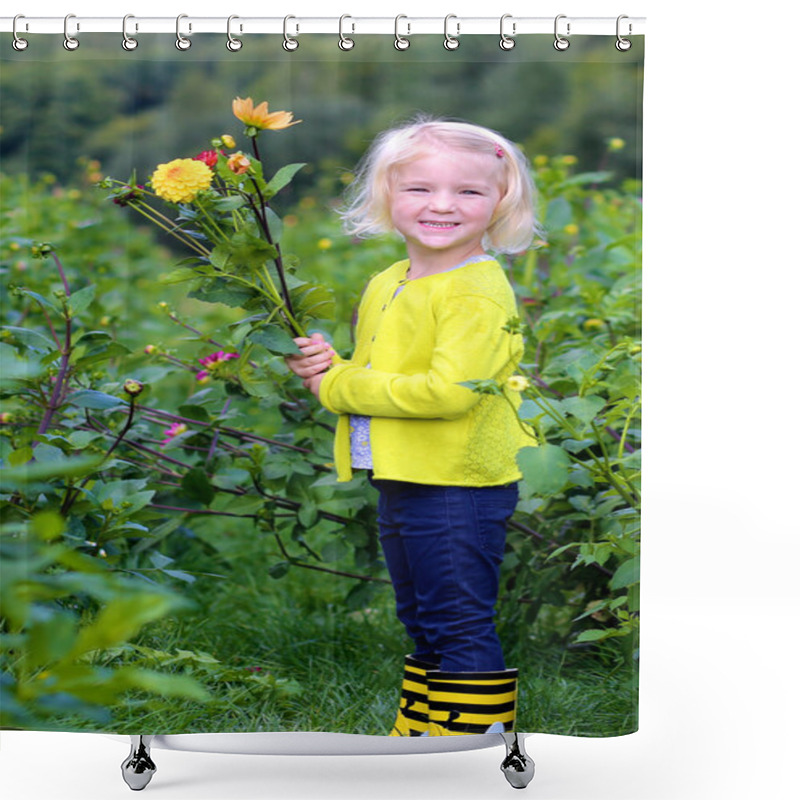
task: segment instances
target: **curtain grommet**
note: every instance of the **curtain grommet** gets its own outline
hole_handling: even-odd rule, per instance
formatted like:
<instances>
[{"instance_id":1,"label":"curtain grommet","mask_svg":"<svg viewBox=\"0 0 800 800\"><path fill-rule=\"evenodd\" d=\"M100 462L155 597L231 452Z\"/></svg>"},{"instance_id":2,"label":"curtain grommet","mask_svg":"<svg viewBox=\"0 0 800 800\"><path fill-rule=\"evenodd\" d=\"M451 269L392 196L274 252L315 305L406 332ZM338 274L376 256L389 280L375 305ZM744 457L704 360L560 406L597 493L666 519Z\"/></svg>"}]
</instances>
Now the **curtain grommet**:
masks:
<instances>
[{"instance_id":1,"label":"curtain grommet","mask_svg":"<svg viewBox=\"0 0 800 800\"><path fill-rule=\"evenodd\" d=\"M63 47L69 51L74 51L79 47L79 43L78 39L70 35L68 30L69 20L76 18L76 14L67 14L64 19L64 36ZM79 31L79 24L76 23L76 31Z\"/></svg>"},{"instance_id":2,"label":"curtain grommet","mask_svg":"<svg viewBox=\"0 0 800 800\"><path fill-rule=\"evenodd\" d=\"M508 19L513 19L512 14L503 14L500 20L500 36L499 45L500 49L507 51L512 50L515 46L516 43L514 37L516 34L516 23L512 21L511 35L505 34L505 21Z\"/></svg>"},{"instance_id":3,"label":"curtain grommet","mask_svg":"<svg viewBox=\"0 0 800 800\"><path fill-rule=\"evenodd\" d=\"M138 45L138 40L134 37L130 36L127 31L127 24L129 19L135 19L134 15L130 14L126 14L123 18L122 25L122 40L121 45L123 49L130 52L136 49ZM134 23L135 30L138 30L138 24Z\"/></svg>"},{"instance_id":4,"label":"curtain grommet","mask_svg":"<svg viewBox=\"0 0 800 800\"><path fill-rule=\"evenodd\" d=\"M185 51L189 49L192 43L190 39L182 35L180 28L182 18L183 19L188 18L188 14L179 14L176 19L176 40L175 45L178 50ZM189 32L191 32L191 22L189 25Z\"/></svg>"},{"instance_id":5,"label":"curtain grommet","mask_svg":"<svg viewBox=\"0 0 800 800\"><path fill-rule=\"evenodd\" d=\"M616 39L615 46L618 51L623 52L627 51L632 47L632 43L629 39L622 37L620 31L622 19L629 19L628 15L621 15L617 17L616 26ZM632 27L630 23L628 23L628 35L631 35Z\"/></svg>"},{"instance_id":6,"label":"curtain grommet","mask_svg":"<svg viewBox=\"0 0 800 800\"><path fill-rule=\"evenodd\" d=\"M341 50L346 51L352 50L356 44L353 39L345 36L343 30L343 25L345 20L348 19L353 20L352 16L345 14L340 17L339 22L339 40L338 45ZM355 33L355 23L351 23L351 33Z\"/></svg>"},{"instance_id":7,"label":"curtain grommet","mask_svg":"<svg viewBox=\"0 0 800 800\"><path fill-rule=\"evenodd\" d=\"M560 14L555 17L554 26L554 47L557 51L562 52L568 49L570 45L570 41L559 33L559 20L568 18L565 14ZM570 23L567 21L566 32L568 37L570 34Z\"/></svg>"},{"instance_id":8,"label":"curtain grommet","mask_svg":"<svg viewBox=\"0 0 800 800\"><path fill-rule=\"evenodd\" d=\"M26 39L20 37L17 31L17 24L19 19L25 19L24 15L19 14L14 16L12 24L12 30L13 38L12 45L15 50L19 52L23 51L28 47L29 43ZM26 28L27 30L27 23Z\"/></svg>"},{"instance_id":9,"label":"curtain grommet","mask_svg":"<svg viewBox=\"0 0 800 800\"><path fill-rule=\"evenodd\" d=\"M406 51L411 45L409 38L411 34L410 23L407 22L407 29L406 37L402 37L399 33L399 21L402 19L408 19L406 15L399 15L395 17L395 29L394 33L395 37L394 46L398 51Z\"/></svg>"},{"instance_id":10,"label":"curtain grommet","mask_svg":"<svg viewBox=\"0 0 800 800\"><path fill-rule=\"evenodd\" d=\"M237 52L242 49L243 43L240 39L233 36L231 30L231 25L232 21L240 18L236 15L232 15L228 17L227 24L227 38L226 47L231 52ZM242 31L242 27L240 24L240 34Z\"/></svg>"},{"instance_id":11,"label":"curtain grommet","mask_svg":"<svg viewBox=\"0 0 800 800\"><path fill-rule=\"evenodd\" d=\"M444 48L450 51L456 50L460 44L458 37L460 34L460 22L455 14L449 14L445 16L444 25L444 39L443 44ZM455 35L450 34L448 28L450 19L456 19L456 31Z\"/></svg>"},{"instance_id":12,"label":"curtain grommet","mask_svg":"<svg viewBox=\"0 0 800 800\"><path fill-rule=\"evenodd\" d=\"M296 38L299 33L299 25L295 25L295 36L290 36L288 32L288 24L289 20L294 20L297 18L291 14L284 17L283 26L283 41L282 46L285 51L289 52L293 52L299 48L299 40Z\"/></svg>"}]
</instances>

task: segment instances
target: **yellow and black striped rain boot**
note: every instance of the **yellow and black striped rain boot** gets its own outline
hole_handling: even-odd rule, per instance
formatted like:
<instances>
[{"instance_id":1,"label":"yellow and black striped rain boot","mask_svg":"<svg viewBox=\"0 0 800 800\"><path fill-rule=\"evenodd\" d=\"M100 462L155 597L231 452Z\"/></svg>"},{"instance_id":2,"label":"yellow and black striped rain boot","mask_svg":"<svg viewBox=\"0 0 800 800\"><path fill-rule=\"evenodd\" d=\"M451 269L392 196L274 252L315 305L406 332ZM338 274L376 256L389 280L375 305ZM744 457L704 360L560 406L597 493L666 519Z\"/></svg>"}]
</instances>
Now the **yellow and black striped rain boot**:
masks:
<instances>
[{"instance_id":1,"label":"yellow and black striped rain boot","mask_svg":"<svg viewBox=\"0 0 800 800\"><path fill-rule=\"evenodd\" d=\"M405 665L401 693L400 707L393 727L390 736L419 736L428 734L428 696L427 671L435 668L436 665L418 660L408 654L405 658Z\"/></svg>"},{"instance_id":2,"label":"yellow and black striped rain boot","mask_svg":"<svg viewBox=\"0 0 800 800\"><path fill-rule=\"evenodd\" d=\"M518 669L499 671L477 672L446 672L434 670L428 672L429 731L431 736L494 733L507 733L513 731L516 713Z\"/></svg>"}]
</instances>

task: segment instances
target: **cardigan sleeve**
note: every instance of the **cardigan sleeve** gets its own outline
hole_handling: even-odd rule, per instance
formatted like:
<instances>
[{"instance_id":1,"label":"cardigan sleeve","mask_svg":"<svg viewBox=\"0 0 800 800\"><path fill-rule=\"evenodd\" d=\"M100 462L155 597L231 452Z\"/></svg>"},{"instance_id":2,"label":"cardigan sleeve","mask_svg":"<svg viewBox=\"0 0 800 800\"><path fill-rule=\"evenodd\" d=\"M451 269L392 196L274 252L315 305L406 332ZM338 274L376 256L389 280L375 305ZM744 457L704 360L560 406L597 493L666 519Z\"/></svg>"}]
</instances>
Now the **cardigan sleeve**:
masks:
<instances>
[{"instance_id":1,"label":"cardigan sleeve","mask_svg":"<svg viewBox=\"0 0 800 800\"><path fill-rule=\"evenodd\" d=\"M376 417L438 419L455 419L464 415L479 402L481 395L459 384L465 381L495 378L513 358L518 357L519 344L509 332L503 330L509 316L507 310L485 296L468 295L451 298L437 318L433 349L428 369L414 374L393 373L349 364L334 365L326 374L320 386L320 400L325 407L338 414L357 414Z\"/></svg>"}]
</instances>

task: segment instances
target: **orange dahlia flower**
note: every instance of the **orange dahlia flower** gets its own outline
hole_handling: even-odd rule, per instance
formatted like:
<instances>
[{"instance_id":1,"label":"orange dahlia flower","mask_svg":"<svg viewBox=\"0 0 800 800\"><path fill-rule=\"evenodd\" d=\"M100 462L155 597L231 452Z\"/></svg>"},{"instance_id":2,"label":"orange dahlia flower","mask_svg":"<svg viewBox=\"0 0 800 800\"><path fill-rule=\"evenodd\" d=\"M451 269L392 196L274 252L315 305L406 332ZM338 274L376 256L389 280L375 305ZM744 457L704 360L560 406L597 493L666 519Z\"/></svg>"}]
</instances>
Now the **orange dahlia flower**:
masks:
<instances>
[{"instance_id":1,"label":"orange dahlia flower","mask_svg":"<svg viewBox=\"0 0 800 800\"><path fill-rule=\"evenodd\" d=\"M293 112L282 111L269 112L267 102L265 101L254 107L253 101L250 97L243 99L238 97L232 102L233 114L247 126L261 130L265 129L276 130L284 129L301 122L301 120L293 121Z\"/></svg>"}]
</instances>

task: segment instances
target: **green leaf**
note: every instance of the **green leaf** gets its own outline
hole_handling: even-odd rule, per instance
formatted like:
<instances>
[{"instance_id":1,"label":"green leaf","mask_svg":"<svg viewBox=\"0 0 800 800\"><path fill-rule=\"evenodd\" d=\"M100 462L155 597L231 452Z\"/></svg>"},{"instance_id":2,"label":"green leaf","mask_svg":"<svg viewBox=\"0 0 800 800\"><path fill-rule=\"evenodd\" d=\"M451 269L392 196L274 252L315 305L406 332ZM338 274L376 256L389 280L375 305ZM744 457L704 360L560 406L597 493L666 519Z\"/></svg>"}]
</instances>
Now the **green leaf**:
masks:
<instances>
[{"instance_id":1,"label":"green leaf","mask_svg":"<svg viewBox=\"0 0 800 800\"><path fill-rule=\"evenodd\" d=\"M17 486L40 481L48 481L54 478L65 477L79 477L94 471L103 461L103 456L72 456L68 460L28 464L3 469L1 481L2 485L7 488L13 488Z\"/></svg>"},{"instance_id":2,"label":"green leaf","mask_svg":"<svg viewBox=\"0 0 800 800\"><path fill-rule=\"evenodd\" d=\"M275 194L281 189L290 183L296 173L306 165L305 163L294 163L283 166L279 169L268 183L267 187L271 195Z\"/></svg>"},{"instance_id":3,"label":"green leaf","mask_svg":"<svg viewBox=\"0 0 800 800\"><path fill-rule=\"evenodd\" d=\"M638 556L625 561L620 565L609 583L610 589L621 589L639 582L640 566L640 560Z\"/></svg>"},{"instance_id":4,"label":"green leaf","mask_svg":"<svg viewBox=\"0 0 800 800\"><path fill-rule=\"evenodd\" d=\"M273 243L278 243L282 237L283 227L282 220L269 206L264 209L268 226L272 237Z\"/></svg>"},{"instance_id":5,"label":"green leaf","mask_svg":"<svg viewBox=\"0 0 800 800\"><path fill-rule=\"evenodd\" d=\"M63 310L52 302L41 295L31 290L22 288L18 290L20 294L28 296L32 298L42 305L48 307L59 315L63 315Z\"/></svg>"},{"instance_id":6,"label":"green leaf","mask_svg":"<svg viewBox=\"0 0 800 800\"><path fill-rule=\"evenodd\" d=\"M584 396L586 397L575 396L562 399L560 403L561 409L579 420L586 426L590 424L606 403L603 398L597 395Z\"/></svg>"},{"instance_id":7,"label":"green leaf","mask_svg":"<svg viewBox=\"0 0 800 800\"><path fill-rule=\"evenodd\" d=\"M198 278L197 272L190 268L182 267L173 270L160 278L160 283L169 285L176 284Z\"/></svg>"},{"instance_id":8,"label":"green leaf","mask_svg":"<svg viewBox=\"0 0 800 800\"><path fill-rule=\"evenodd\" d=\"M517 462L523 474L524 479L533 490L534 494L552 495L561 491L569 481L569 469L572 462L567 452L559 446L550 444L544 444L537 447L524 447L517 453Z\"/></svg>"},{"instance_id":9,"label":"green leaf","mask_svg":"<svg viewBox=\"0 0 800 800\"><path fill-rule=\"evenodd\" d=\"M25 647L26 659L31 666L44 666L63 657L73 647L77 633L77 627L75 619L69 614L55 612L49 619L35 622L29 630Z\"/></svg>"},{"instance_id":10,"label":"green leaf","mask_svg":"<svg viewBox=\"0 0 800 800\"><path fill-rule=\"evenodd\" d=\"M12 326L2 326L3 330L10 331L17 342L33 349L49 351L53 350L57 347L54 342L38 331L20 327Z\"/></svg>"},{"instance_id":11,"label":"green leaf","mask_svg":"<svg viewBox=\"0 0 800 800\"><path fill-rule=\"evenodd\" d=\"M319 517L319 513L315 504L311 501L307 501L302 503L297 515L298 521L306 528L311 528L317 521Z\"/></svg>"},{"instance_id":12,"label":"green leaf","mask_svg":"<svg viewBox=\"0 0 800 800\"><path fill-rule=\"evenodd\" d=\"M180 416L195 420L202 422L210 422L210 415L205 407L193 404L184 404L179 407L178 412Z\"/></svg>"},{"instance_id":13,"label":"green leaf","mask_svg":"<svg viewBox=\"0 0 800 800\"><path fill-rule=\"evenodd\" d=\"M576 640L578 643L585 642L597 642L606 639L613 635L611 631L600 629L590 629L580 633Z\"/></svg>"},{"instance_id":14,"label":"green leaf","mask_svg":"<svg viewBox=\"0 0 800 800\"><path fill-rule=\"evenodd\" d=\"M181 481L181 486L190 498L197 500L205 505L209 505L213 500L215 496L215 490L208 477L204 469L197 467L187 472L183 477Z\"/></svg>"},{"instance_id":15,"label":"green leaf","mask_svg":"<svg viewBox=\"0 0 800 800\"><path fill-rule=\"evenodd\" d=\"M92 623L80 631L78 638L68 656L74 659L91 651L105 649L128 641L134 637L145 624L163 617L179 605L177 598L171 595L150 593L137 593L126 596L114 598L102 609Z\"/></svg>"},{"instance_id":16,"label":"green leaf","mask_svg":"<svg viewBox=\"0 0 800 800\"><path fill-rule=\"evenodd\" d=\"M241 195L231 195L213 201L214 208L218 211L223 212L235 210L245 205L246 201Z\"/></svg>"},{"instance_id":17,"label":"green leaf","mask_svg":"<svg viewBox=\"0 0 800 800\"><path fill-rule=\"evenodd\" d=\"M118 397L102 392L95 390L79 390L69 395L67 401L71 404L81 408L88 408L92 409L105 410L127 405L125 401Z\"/></svg>"},{"instance_id":18,"label":"green leaf","mask_svg":"<svg viewBox=\"0 0 800 800\"><path fill-rule=\"evenodd\" d=\"M284 577L288 572L291 564L287 561L280 561L271 566L268 571L271 578L278 579Z\"/></svg>"},{"instance_id":19,"label":"green leaf","mask_svg":"<svg viewBox=\"0 0 800 800\"><path fill-rule=\"evenodd\" d=\"M223 279L214 279L216 280L205 281L202 286L188 293L188 297L200 300L209 303L220 303L236 308L244 306L247 302L255 298L257 294L254 290L233 284Z\"/></svg>"},{"instance_id":20,"label":"green leaf","mask_svg":"<svg viewBox=\"0 0 800 800\"><path fill-rule=\"evenodd\" d=\"M68 299L67 304L70 311L70 316L75 317L87 309L95 297L96 289L96 285L90 285L73 293Z\"/></svg>"},{"instance_id":21,"label":"green leaf","mask_svg":"<svg viewBox=\"0 0 800 800\"><path fill-rule=\"evenodd\" d=\"M259 328L249 333L247 338L254 343L262 346L271 352L282 355L299 354L300 351L290 335L282 328L276 325L267 325Z\"/></svg>"}]
</instances>

